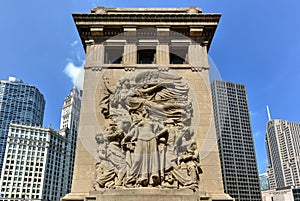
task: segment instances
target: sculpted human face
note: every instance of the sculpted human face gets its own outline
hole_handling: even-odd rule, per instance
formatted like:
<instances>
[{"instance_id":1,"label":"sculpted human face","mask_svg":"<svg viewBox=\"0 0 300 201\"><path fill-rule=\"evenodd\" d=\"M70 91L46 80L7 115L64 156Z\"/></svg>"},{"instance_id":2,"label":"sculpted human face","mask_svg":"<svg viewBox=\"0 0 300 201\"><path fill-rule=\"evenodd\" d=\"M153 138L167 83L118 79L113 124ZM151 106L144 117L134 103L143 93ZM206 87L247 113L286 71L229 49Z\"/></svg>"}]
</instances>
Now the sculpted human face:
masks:
<instances>
[{"instance_id":1,"label":"sculpted human face","mask_svg":"<svg viewBox=\"0 0 300 201\"><path fill-rule=\"evenodd\" d=\"M96 134L95 139L98 144L105 142L104 141L103 135L99 134Z\"/></svg>"}]
</instances>

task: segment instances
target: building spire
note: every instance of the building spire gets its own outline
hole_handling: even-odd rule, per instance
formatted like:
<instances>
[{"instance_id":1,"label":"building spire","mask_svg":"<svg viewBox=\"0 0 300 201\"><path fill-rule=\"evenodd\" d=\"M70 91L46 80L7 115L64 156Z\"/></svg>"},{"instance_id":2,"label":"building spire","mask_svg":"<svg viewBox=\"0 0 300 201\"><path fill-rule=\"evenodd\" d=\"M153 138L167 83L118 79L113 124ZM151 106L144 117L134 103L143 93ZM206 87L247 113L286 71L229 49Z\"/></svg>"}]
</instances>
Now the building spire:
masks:
<instances>
[{"instance_id":1,"label":"building spire","mask_svg":"<svg viewBox=\"0 0 300 201\"><path fill-rule=\"evenodd\" d=\"M271 117L269 107L267 104L266 109L267 107L268 120L269 121L271 121Z\"/></svg>"}]
</instances>

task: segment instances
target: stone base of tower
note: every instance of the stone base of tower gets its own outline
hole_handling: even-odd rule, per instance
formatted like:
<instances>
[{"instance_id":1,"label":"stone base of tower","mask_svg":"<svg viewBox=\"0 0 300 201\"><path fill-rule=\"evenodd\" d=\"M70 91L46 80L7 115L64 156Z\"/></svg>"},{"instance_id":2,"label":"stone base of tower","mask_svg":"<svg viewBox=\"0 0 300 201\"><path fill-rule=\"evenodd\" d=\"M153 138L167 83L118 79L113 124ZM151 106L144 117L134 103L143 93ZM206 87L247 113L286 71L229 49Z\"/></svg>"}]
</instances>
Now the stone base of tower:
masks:
<instances>
[{"instance_id":1,"label":"stone base of tower","mask_svg":"<svg viewBox=\"0 0 300 201\"><path fill-rule=\"evenodd\" d=\"M133 189L134 188L122 189L105 189L98 191L92 191L88 194L82 194L78 193L78 194L71 193L60 200L63 201L233 201L235 200L228 195L224 194L219 194L209 195L204 192L194 192L188 189L164 189L151 188L147 188Z\"/></svg>"}]
</instances>

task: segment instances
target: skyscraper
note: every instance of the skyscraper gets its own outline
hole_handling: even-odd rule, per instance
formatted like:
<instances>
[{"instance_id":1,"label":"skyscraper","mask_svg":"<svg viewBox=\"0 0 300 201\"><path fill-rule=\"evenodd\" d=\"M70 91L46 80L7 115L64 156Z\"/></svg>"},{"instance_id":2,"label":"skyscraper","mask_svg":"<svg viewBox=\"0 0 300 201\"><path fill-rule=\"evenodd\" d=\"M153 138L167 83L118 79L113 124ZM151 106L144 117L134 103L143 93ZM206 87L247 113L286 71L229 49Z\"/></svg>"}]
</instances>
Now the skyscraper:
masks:
<instances>
[{"instance_id":1,"label":"skyscraper","mask_svg":"<svg viewBox=\"0 0 300 201\"><path fill-rule=\"evenodd\" d=\"M225 193L227 193L233 197L237 201L261 201L260 187L253 140L249 114L247 97L246 93L246 89L244 85L224 81L216 80L212 83L212 96L215 120L216 129L221 166Z\"/></svg>"},{"instance_id":2,"label":"skyscraper","mask_svg":"<svg viewBox=\"0 0 300 201\"><path fill-rule=\"evenodd\" d=\"M58 132L50 128L45 128L34 126L15 124L10 124L5 155L5 160L3 164L3 169L1 175L0 184L1 196L0 200L59 200L62 196L66 194L67 178L65 174L65 166L69 163L68 142L67 137L68 133L62 131Z\"/></svg>"},{"instance_id":3,"label":"skyscraper","mask_svg":"<svg viewBox=\"0 0 300 201\"><path fill-rule=\"evenodd\" d=\"M288 187L299 188L300 186L300 163L299 159L300 157L300 124L284 120L270 119L267 124L266 135L266 144L268 159L267 173L269 178L270 188L275 189Z\"/></svg>"},{"instance_id":4,"label":"skyscraper","mask_svg":"<svg viewBox=\"0 0 300 201\"><path fill-rule=\"evenodd\" d=\"M76 145L77 135L77 131L79 119L80 101L78 89L73 88L70 93L65 99L62 109L60 130L56 131L51 128L44 128L39 126L35 126L18 124L10 124L7 138L7 142L2 172L0 182L0 191L2 196L0 200L16 199L45 200L58 200L70 191L72 179Z\"/></svg>"},{"instance_id":5,"label":"skyscraper","mask_svg":"<svg viewBox=\"0 0 300 201\"><path fill-rule=\"evenodd\" d=\"M3 160L5 151L6 141L10 123L24 124L29 125L40 126L43 124L43 120L45 103L44 97L36 87L28 84L23 83L22 80L13 77L9 77L9 80L0 80L0 171L2 170Z\"/></svg>"},{"instance_id":6,"label":"skyscraper","mask_svg":"<svg viewBox=\"0 0 300 201\"><path fill-rule=\"evenodd\" d=\"M80 113L81 102L79 92L78 90L75 86L71 91L71 92L64 100L64 101L61 114L60 129L62 130L64 129L68 129L68 133L69 133L67 137L69 142L68 145L69 157L68 164L66 164L65 170L65 178L66 176L68 181L67 184L67 192L70 192L72 183L73 169L75 157L76 149L77 136L78 132L78 128Z\"/></svg>"}]
</instances>

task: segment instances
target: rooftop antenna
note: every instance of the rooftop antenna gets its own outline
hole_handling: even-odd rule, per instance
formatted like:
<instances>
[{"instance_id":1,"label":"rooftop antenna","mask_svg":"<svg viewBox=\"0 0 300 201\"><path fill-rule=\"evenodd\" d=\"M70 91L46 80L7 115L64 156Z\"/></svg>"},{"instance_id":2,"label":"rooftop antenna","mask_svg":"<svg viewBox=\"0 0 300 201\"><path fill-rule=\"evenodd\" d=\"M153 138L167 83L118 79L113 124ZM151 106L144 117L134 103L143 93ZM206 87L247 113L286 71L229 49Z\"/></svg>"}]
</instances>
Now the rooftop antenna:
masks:
<instances>
[{"instance_id":1,"label":"rooftop antenna","mask_svg":"<svg viewBox=\"0 0 300 201\"><path fill-rule=\"evenodd\" d=\"M271 117L270 112L268 104L266 107L267 108L268 120L271 121Z\"/></svg>"}]
</instances>

